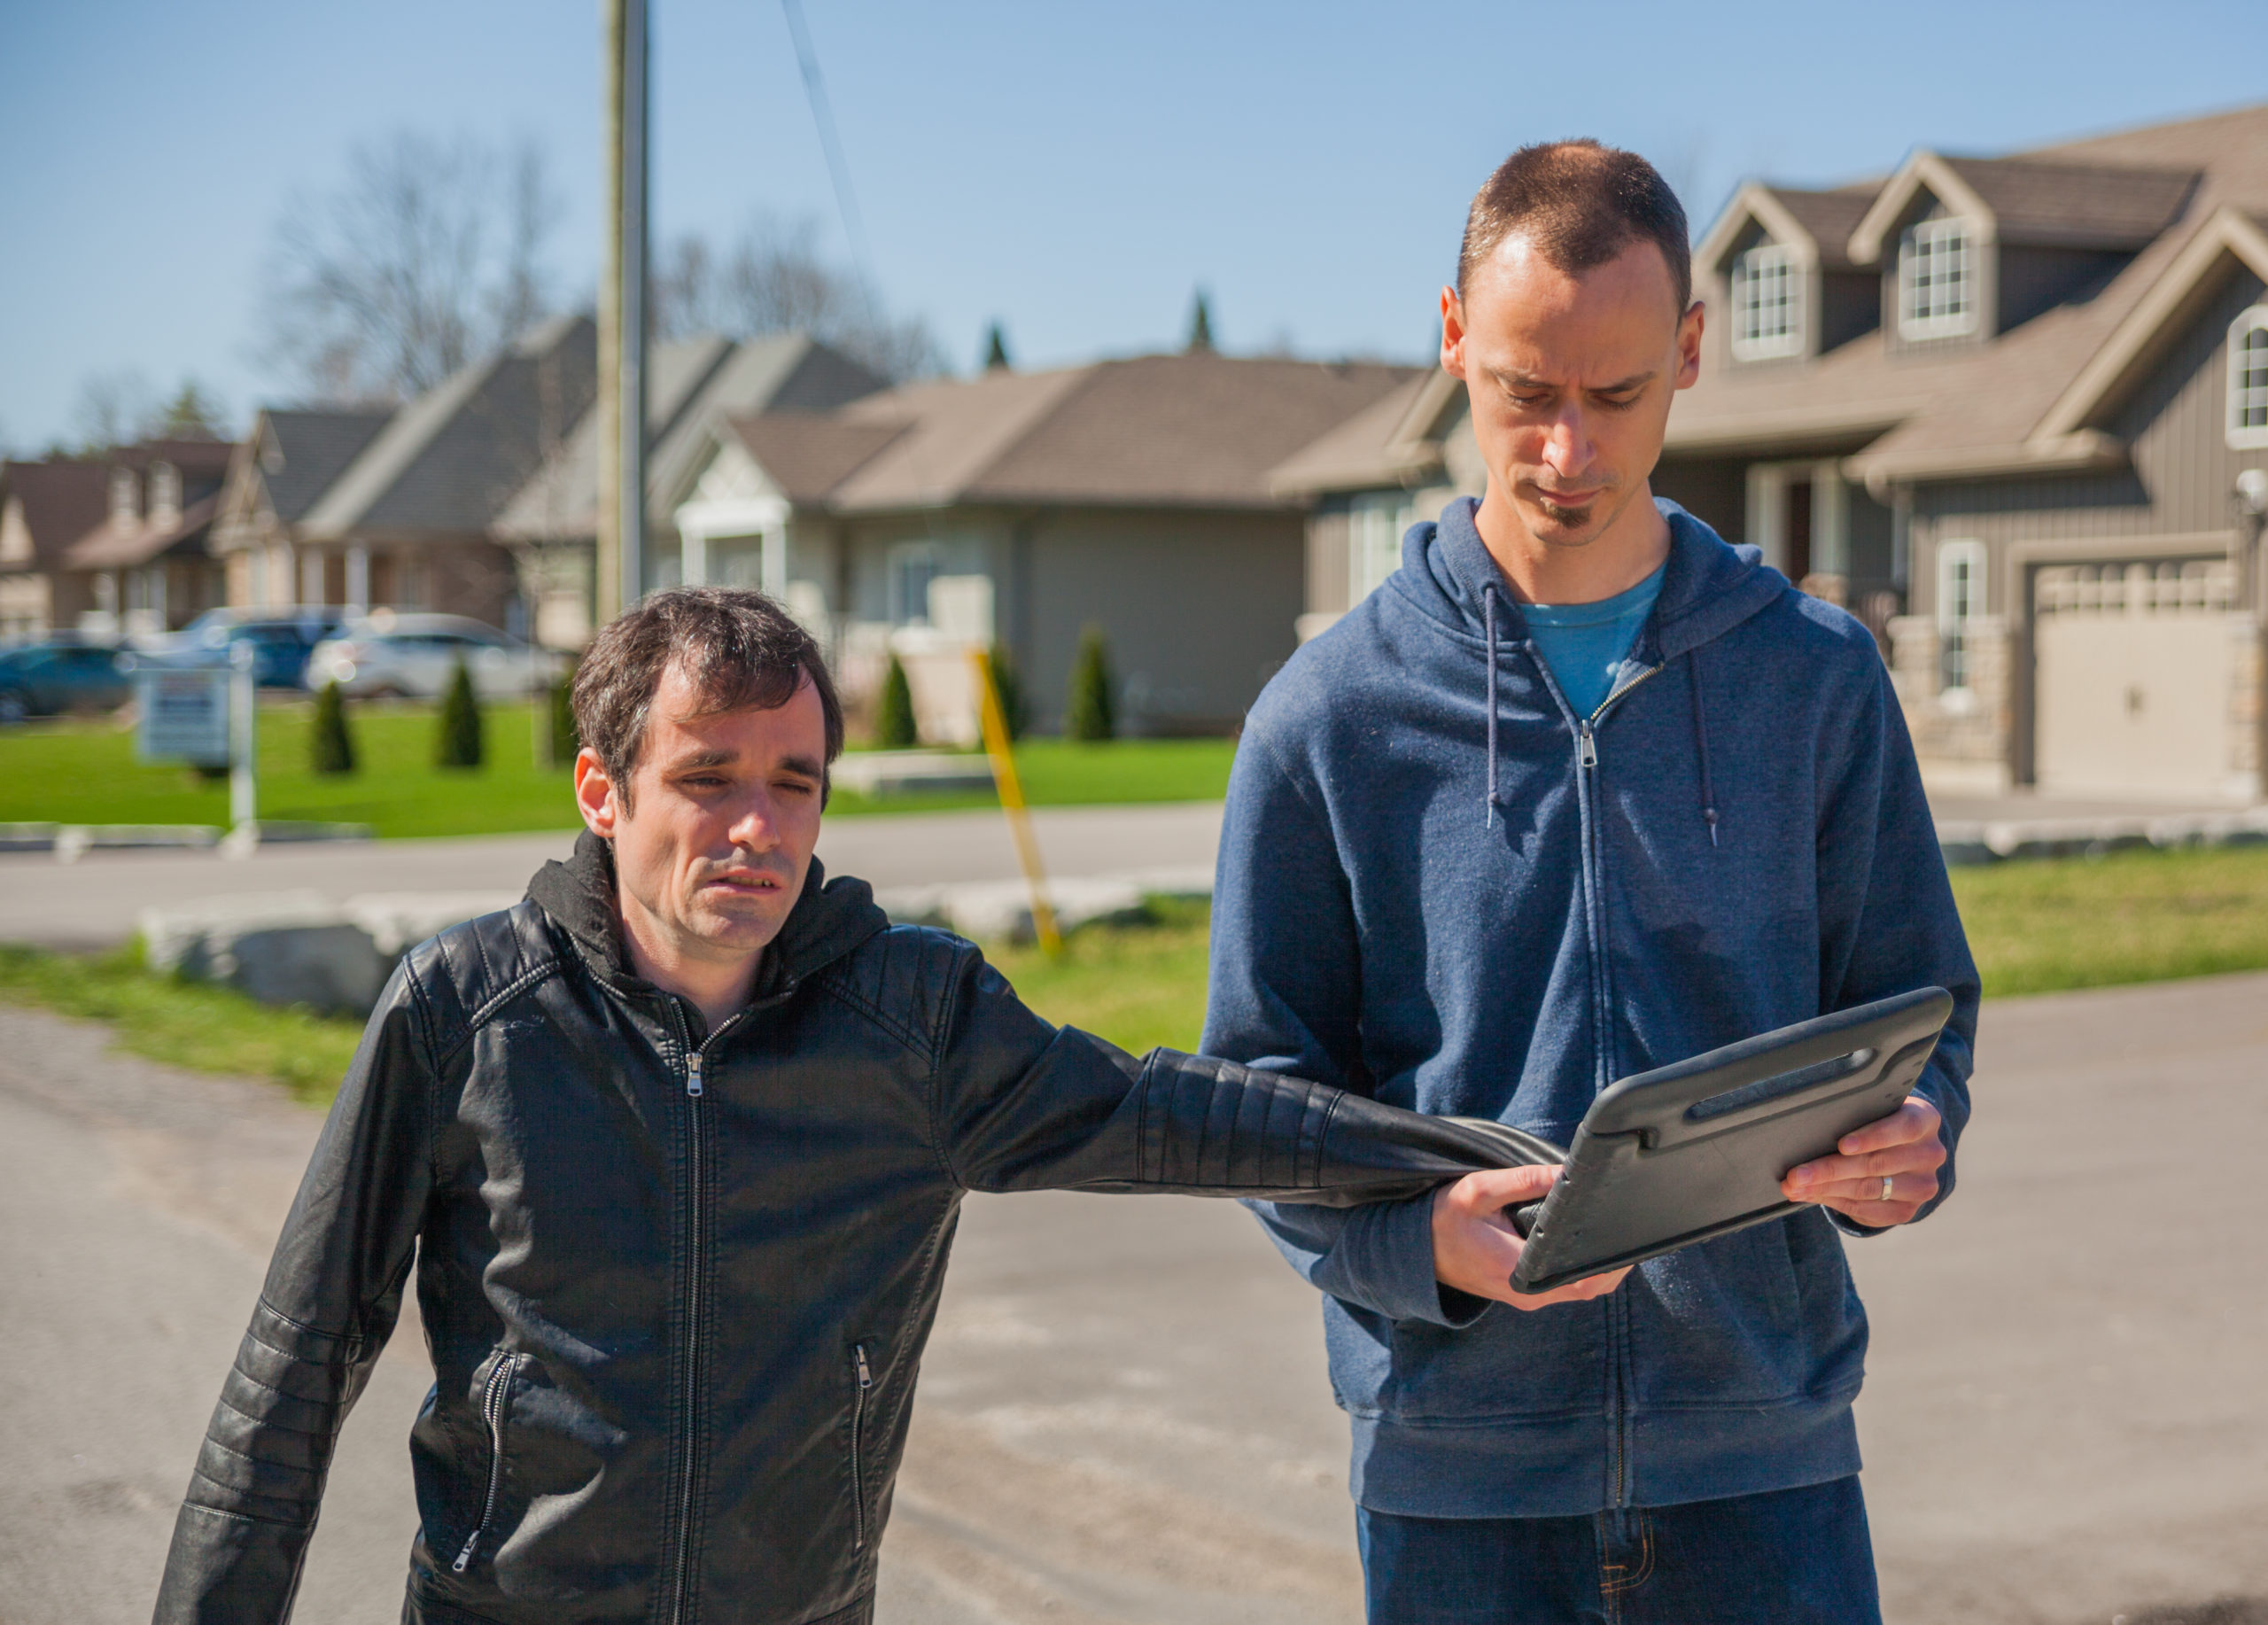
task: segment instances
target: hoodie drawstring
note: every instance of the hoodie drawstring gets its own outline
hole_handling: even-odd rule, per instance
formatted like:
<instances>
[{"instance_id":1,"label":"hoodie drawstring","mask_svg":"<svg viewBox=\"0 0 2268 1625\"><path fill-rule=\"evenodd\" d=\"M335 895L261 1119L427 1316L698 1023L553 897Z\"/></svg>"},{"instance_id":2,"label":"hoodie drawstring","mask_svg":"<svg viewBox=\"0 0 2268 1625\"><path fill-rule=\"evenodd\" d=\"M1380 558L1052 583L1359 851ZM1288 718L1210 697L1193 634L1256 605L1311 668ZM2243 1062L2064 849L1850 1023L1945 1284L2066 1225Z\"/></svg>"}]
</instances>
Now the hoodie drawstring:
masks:
<instances>
[{"instance_id":1,"label":"hoodie drawstring","mask_svg":"<svg viewBox=\"0 0 2268 1625\"><path fill-rule=\"evenodd\" d=\"M1487 651L1486 704L1487 710L1487 785L1484 809L1484 828L1493 828L1495 812L1498 805L1498 707L1497 704L1498 654L1496 623L1496 589L1493 583L1482 586Z\"/></svg>"},{"instance_id":2,"label":"hoodie drawstring","mask_svg":"<svg viewBox=\"0 0 2268 1625\"><path fill-rule=\"evenodd\" d=\"M1689 668L1693 722L1698 762L1702 814L1707 826L1713 849L1719 845L1719 814L1713 792L1705 703L1697 648L1687 652Z\"/></svg>"}]
</instances>

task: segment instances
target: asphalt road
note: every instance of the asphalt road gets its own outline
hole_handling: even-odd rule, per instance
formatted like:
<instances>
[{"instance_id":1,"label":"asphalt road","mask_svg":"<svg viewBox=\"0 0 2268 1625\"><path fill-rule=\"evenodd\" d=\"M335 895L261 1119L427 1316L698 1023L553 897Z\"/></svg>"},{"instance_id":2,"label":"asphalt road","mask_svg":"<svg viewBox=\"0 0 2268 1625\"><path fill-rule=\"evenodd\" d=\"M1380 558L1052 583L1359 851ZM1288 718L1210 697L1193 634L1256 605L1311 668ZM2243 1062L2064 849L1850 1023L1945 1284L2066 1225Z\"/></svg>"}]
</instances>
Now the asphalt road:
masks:
<instances>
[{"instance_id":1,"label":"asphalt road","mask_svg":"<svg viewBox=\"0 0 2268 1625\"><path fill-rule=\"evenodd\" d=\"M2268 1198L2252 1149L2268 1139L2268 976L1992 1004L1979 1046L1985 1063L1957 1200L1927 1226L1852 1248L1876 1331L1860 1426L1887 1612L1894 1625L2061 1625L2268 1621L2268 1295L2262 1292ZM1258 1625L1357 1621L1360 1589L1343 1487L1345 1427L1327 1399L1313 1299L1234 1207L1192 1201L1046 1195L971 1201L934 1343L883 1567L884 1625ZM269 1091L105 1054L100 1030L0 1007L0 1622L93 1625L145 1619L177 1497L315 1123ZM402 1327L344 1435L298 1617L328 1625L395 1620L411 1527L403 1437L427 1379L415 1326Z\"/></svg>"},{"instance_id":2,"label":"asphalt road","mask_svg":"<svg viewBox=\"0 0 2268 1625\"><path fill-rule=\"evenodd\" d=\"M566 855L575 838L570 830L533 834L377 842L273 845L237 861L208 851L126 850L95 851L67 866L40 851L0 854L0 940L66 949L107 948L132 935L140 910L248 892L311 890L335 902L366 892L518 891L544 860ZM1021 874L1007 825L998 810L843 817L826 821L817 853L831 873L856 875L879 887L1010 879ZM1052 875L1074 876L1212 867L1217 843L1220 804L1202 803L1039 809L1032 814L1044 858Z\"/></svg>"}]
</instances>

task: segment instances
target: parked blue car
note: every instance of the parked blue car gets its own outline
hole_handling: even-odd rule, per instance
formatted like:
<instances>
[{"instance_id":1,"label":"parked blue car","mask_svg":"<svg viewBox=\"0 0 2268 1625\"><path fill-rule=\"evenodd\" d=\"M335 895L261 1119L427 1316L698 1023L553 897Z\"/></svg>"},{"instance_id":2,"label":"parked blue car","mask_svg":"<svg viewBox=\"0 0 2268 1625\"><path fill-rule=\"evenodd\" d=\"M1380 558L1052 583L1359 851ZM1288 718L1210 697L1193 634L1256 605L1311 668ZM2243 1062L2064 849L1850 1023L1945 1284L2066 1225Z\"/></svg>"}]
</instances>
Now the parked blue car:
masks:
<instances>
[{"instance_id":1,"label":"parked blue car","mask_svg":"<svg viewBox=\"0 0 2268 1625\"><path fill-rule=\"evenodd\" d=\"M152 665L178 666L228 665L236 644L249 644L253 650L256 682L263 688L304 688L308 656L317 643L335 634L344 622L344 611L334 609L306 608L265 614L235 608L208 610L163 642L137 655L137 660Z\"/></svg>"},{"instance_id":2,"label":"parked blue car","mask_svg":"<svg viewBox=\"0 0 2268 1625\"><path fill-rule=\"evenodd\" d=\"M132 680L122 668L118 649L112 646L59 636L36 643L0 651L0 724L13 724L33 717L113 709L132 697Z\"/></svg>"}]
</instances>

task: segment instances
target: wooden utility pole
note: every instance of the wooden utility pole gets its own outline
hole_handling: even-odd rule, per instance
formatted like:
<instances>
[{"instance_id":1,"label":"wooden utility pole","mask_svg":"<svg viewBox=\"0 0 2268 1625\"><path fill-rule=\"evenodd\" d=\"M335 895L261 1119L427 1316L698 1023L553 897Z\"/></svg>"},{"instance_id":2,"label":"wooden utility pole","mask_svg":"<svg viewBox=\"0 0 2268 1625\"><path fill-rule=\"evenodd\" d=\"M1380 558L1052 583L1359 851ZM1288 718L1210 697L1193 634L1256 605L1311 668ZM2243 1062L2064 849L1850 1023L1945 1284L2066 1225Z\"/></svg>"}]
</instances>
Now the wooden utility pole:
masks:
<instances>
[{"instance_id":1,"label":"wooden utility pole","mask_svg":"<svg viewBox=\"0 0 2268 1625\"><path fill-rule=\"evenodd\" d=\"M599 298L599 449L594 604L598 624L609 622L643 595L644 586L648 230L648 40L646 0L603 0L605 22L604 193L605 249Z\"/></svg>"}]
</instances>

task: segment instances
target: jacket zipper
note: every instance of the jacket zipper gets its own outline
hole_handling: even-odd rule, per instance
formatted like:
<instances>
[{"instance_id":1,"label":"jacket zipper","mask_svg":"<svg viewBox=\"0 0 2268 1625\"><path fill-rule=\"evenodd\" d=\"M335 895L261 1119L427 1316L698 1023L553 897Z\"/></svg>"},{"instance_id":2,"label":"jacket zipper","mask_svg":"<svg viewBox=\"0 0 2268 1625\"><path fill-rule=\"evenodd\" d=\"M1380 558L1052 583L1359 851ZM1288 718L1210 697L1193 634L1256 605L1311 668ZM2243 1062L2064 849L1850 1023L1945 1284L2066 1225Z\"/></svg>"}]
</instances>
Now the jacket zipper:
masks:
<instances>
[{"instance_id":1,"label":"jacket zipper","mask_svg":"<svg viewBox=\"0 0 2268 1625\"><path fill-rule=\"evenodd\" d=\"M690 1209L689 1263L687 1303L683 1389L686 1431L672 1620L683 1621L687 1610L698 1474L697 1405L700 1390L703 1301L705 1266L704 1225L704 1129L701 1102L704 1095L703 1068L705 1051L741 1021L739 1013L721 1023L697 1046L693 1043L682 1007L672 998L672 1007L687 1059L685 1088L688 1100L688 1187Z\"/></svg>"},{"instance_id":2,"label":"jacket zipper","mask_svg":"<svg viewBox=\"0 0 2268 1625\"><path fill-rule=\"evenodd\" d=\"M851 1435L850 1464L854 1500L855 1547L862 1551L866 1542L863 1458L864 1419L874 1379L865 1343L858 1343L852 1348L854 1375L856 1386Z\"/></svg>"},{"instance_id":3,"label":"jacket zipper","mask_svg":"<svg viewBox=\"0 0 2268 1625\"><path fill-rule=\"evenodd\" d=\"M492 1459L480 1520L463 1544L452 1565L453 1573L464 1574L495 1512L501 1485L503 1466L505 1415L511 1380L527 1356L509 1354L500 1359L491 1372L484 1389L483 1416L490 1435Z\"/></svg>"},{"instance_id":4,"label":"jacket zipper","mask_svg":"<svg viewBox=\"0 0 2268 1625\"><path fill-rule=\"evenodd\" d=\"M1594 1028L1599 1083L1610 1082L1613 1069L1612 999L1605 980L1604 872L1603 844L1599 839L1596 774L1599 761L1596 730L1625 696L1664 669L1658 665L1643 669L1632 680L1610 693L1590 716L1578 719L1581 801L1585 820L1584 884L1590 902ZM1628 1486L1627 1388L1623 1378L1628 1332L1627 1312L1618 1294L1604 1303L1609 1322L1607 1387L1611 1403L1612 1501L1617 1507L1627 1504Z\"/></svg>"}]
</instances>

